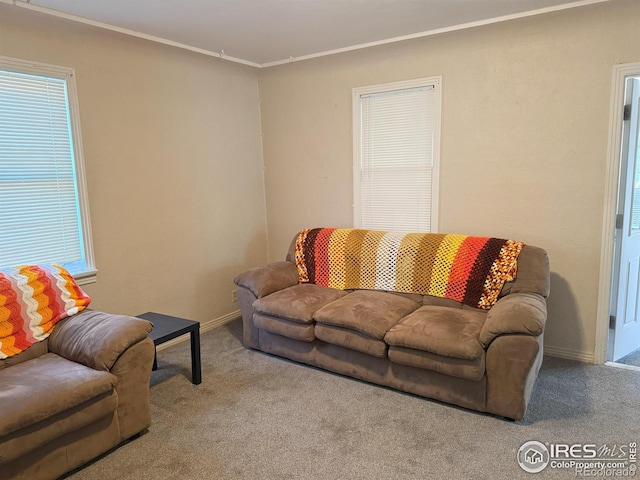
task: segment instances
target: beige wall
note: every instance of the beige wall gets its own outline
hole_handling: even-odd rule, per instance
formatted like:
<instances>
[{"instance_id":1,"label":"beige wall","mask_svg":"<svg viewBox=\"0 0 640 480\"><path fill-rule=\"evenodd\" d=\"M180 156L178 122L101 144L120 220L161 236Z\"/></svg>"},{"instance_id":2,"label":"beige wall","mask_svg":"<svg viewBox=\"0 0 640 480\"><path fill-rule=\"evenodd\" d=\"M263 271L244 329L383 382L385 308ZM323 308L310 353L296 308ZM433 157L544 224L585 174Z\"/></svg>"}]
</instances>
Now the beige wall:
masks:
<instances>
[{"instance_id":1,"label":"beige wall","mask_svg":"<svg viewBox=\"0 0 640 480\"><path fill-rule=\"evenodd\" d=\"M133 314L152 309L204 321L228 314L238 307L230 302L233 275L268 259L282 259L294 232L309 226L352 226L352 178L351 91L353 87L437 75L443 75L443 101L440 212L440 231L516 238L548 249L552 263L552 286L546 342L554 350L588 358L593 355L612 65L640 61L640 3L635 0L614 0L608 3L258 70L0 4L0 54L76 68L95 253L99 272L98 283L86 287L97 309ZM266 228L261 155L257 81L260 88L269 237Z\"/></svg>"},{"instance_id":2,"label":"beige wall","mask_svg":"<svg viewBox=\"0 0 640 480\"><path fill-rule=\"evenodd\" d=\"M558 353L577 354L588 360L594 353L604 187L604 173L607 148L612 68L614 64L640 61L640 1L618 0L607 3L269 68L260 72L259 82L262 104L263 142L270 253L271 259L282 259L292 236L301 228L323 226L352 227L352 172L351 91L353 87L438 75L443 75L443 106L441 156L440 232L515 238L547 249L551 258L552 282L546 343Z\"/></svg>"},{"instance_id":3,"label":"beige wall","mask_svg":"<svg viewBox=\"0 0 640 480\"><path fill-rule=\"evenodd\" d=\"M99 271L97 283L86 286L94 308L119 313L135 314L153 310L203 321L215 319L238 309L231 301L232 279L239 272L266 260L266 233L256 70L205 56L0 4L0 55L73 67L76 71L95 256Z\"/></svg>"}]
</instances>

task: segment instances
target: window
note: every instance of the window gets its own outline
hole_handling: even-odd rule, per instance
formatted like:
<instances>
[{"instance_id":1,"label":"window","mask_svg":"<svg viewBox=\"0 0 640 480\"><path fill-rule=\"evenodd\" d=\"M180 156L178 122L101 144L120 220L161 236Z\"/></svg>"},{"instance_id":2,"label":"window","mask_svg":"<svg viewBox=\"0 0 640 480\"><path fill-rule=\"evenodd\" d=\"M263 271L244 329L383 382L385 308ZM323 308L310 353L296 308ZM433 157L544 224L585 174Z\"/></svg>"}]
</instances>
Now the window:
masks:
<instances>
[{"instance_id":1,"label":"window","mask_svg":"<svg viewBox=\"0 0 640 480\"><path fill-rule=\"evenodd\" d=\"M353 89L354 153L354 224L358 228L412 232L437 232L438 164L439 150L441 77L433 77Z\"/></svg>"},{"instance_id":2,"label":"window","mask_svg":"<svg viewBox=\"0 0 640 480\"><path fill-rule=\"evenodd\" d=\"M0 268L27 263L56 263L63 266L85 283L96 277L91 244L91 237L82 158L77 104L73 69L29 62L0 56Z\"/></svg>"}]
</instances>

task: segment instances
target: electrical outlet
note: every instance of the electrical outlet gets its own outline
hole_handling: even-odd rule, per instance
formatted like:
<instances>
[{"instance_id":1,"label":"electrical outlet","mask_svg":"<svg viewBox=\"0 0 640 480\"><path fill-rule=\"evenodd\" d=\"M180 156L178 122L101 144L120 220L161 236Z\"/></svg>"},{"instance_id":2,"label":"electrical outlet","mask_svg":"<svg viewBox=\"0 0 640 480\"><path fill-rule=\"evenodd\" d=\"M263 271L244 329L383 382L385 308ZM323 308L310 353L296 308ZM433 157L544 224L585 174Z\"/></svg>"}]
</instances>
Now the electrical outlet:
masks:
<instances>
[{"instance_id":1,"label":"electrical outlet","mask_svg":"<svg viewBox=\"0 0 640 480\"><path fill-rule=\"evenodd\" d=\"M234 288L232 291L232 302L236 303L237 301L237 292Z\"/></svg>"}]
</instances>

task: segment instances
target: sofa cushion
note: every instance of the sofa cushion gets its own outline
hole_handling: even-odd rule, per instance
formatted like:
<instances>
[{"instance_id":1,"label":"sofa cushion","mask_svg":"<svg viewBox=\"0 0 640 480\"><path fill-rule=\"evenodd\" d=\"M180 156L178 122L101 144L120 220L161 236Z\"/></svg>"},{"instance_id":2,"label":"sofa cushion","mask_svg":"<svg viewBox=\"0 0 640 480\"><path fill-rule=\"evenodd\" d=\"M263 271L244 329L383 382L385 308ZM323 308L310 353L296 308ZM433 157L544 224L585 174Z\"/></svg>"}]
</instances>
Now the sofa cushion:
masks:
<instances>
[{"instance_id":1,"label":"sofa cushion","mask_svg":"<svg viewBox=\"0 0 640 480\"><path fill-rule=\"evenodd\" d=\"M315 326L315 336L319 339L327 343L358 351L375 357L386 358L387 354L387 345L382 341L356 331L334 326L317 323Z\"/></svg>"},{"instance_id":2,"label":"sofa cushion","mask_svg":"<svg viewBox=\"0 0 640 480\"><path fill-rule=\"evenodd\" d=\"M479 380L484 376L485 370L485 359L486 355L484 353L475 359L464 359L444 356L420 350L406 348L402 347L390 346L388 350L388 357L392 362L396 363L424 369L431 370L455 377L471 380Z\"/></svg>"},{"instance_id":3,"label":"sofa cushion","mask_svg":"<svg viewBox=\"0 0 640 480\"><path fill-rule=\"evenodd\" d=\"M262 314L256 312L253 317L254 325L258 328L279 335L305 342L311 342L316 338L314 332L314 323L300 323L291 321L284 319Z\"/></svg>"},{"instance_id":4,"label":"sofa cushion","mask_svg":"<svg viewBox=\"0 0 640 480\"><path fill-rule=\"evenodd\" d=\"M359 290L326 305L317 311L314 316L315 321L319 324L331 325L357 331L378 340L382 340L389 329L395 325L400 319L419 308L420 304L412 300L395 294L377 291Z\"/></svg>"},{"instance_id":5,"label":"sofa cushion","mask_svg":"<svg viewBox=\"0 0 640 480\"><path fill-rule=\"evenodd\" d=\"M274 317L282 318L293 322L307 324L312 323L314 313L325 305L348 294L344 291L323 287L311 284L300 284L279 291L257 300L253 304L254 310L259 313Z\"/></svg>"},{"instance_id":6,"label":"sofa cushion","mask_svg":"<svg viewBox=\"0 0 640 480\"><path fill-rule=\"evenodd\" d=\"M384 341L389 345L425 351L448 357L474 360L484 354L484 350L479 340L479 335L486 318L486 312L479 310L456 309L447 307L433 306L423 306L398 322L385 336Z\"/></svg>"},{"instance_id":7,"label":"sofa cushion","mask_svg":"<svg viewBox=\"0 0 640 480\"><path fill-rule=\"evenodd\" d=\"M118 379L109 372L98 371L68 360L53 353L48 353L41 356L0 371L0 437L29 426L79 405L101 395L111 393Z\"/></svg>"}]
</instances>

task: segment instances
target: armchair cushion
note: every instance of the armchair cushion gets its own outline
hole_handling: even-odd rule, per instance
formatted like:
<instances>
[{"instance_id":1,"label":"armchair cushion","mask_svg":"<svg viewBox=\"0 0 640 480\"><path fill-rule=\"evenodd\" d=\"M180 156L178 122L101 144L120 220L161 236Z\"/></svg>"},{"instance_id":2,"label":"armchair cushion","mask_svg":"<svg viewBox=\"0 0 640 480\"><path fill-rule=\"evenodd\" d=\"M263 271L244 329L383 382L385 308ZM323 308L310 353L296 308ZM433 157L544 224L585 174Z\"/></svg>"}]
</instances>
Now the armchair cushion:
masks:
<instances>
[{"instance_id":1,"label":"armchair cushion","mask_svg":"<svg viewBox=\"0 0 640 480\"><path fill-rule=\"evenodd\" d=\"M47 353L37 358L0 371L0 429L0 437L48 418L79 405L98 396L111 392L117 381L117 377L105 371L98 371L68 360L52 353ZM30 380L25 383L25 377Z\"/></svg>"}]
</instances>

